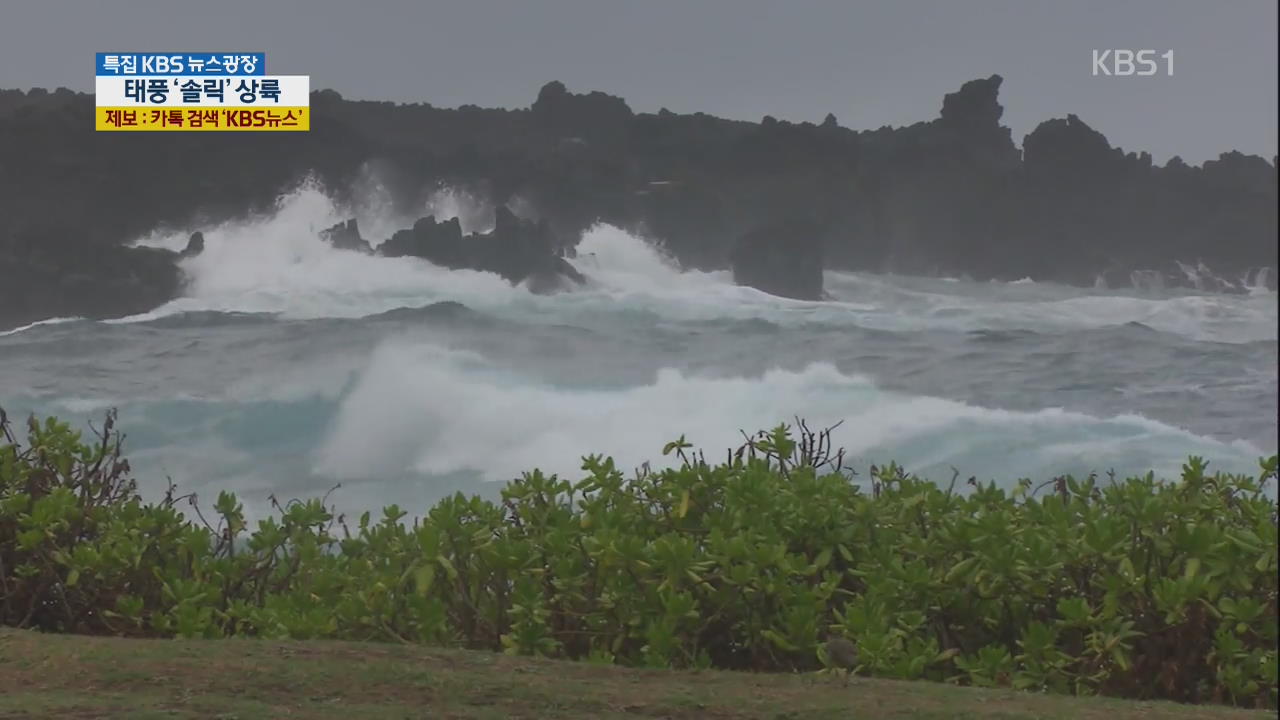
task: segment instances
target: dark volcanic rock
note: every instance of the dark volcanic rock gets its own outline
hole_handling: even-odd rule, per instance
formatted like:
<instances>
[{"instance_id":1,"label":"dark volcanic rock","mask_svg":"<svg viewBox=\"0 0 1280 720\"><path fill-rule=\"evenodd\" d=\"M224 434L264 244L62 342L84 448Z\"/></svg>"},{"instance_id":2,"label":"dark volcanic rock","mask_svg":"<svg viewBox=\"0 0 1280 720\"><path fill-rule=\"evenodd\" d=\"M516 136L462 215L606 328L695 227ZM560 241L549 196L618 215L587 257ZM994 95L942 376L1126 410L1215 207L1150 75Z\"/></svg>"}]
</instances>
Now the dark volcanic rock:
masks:
<instances>
[{"instance_id":1,"label":"dark volcanic rock","mask_svg":"<svg viewBox=\"0 0 1280 720\"><path fill-rule=\"evenodd\" d=\"M531 272L526 281L526 285L530 292L541 294L547 294L571 289L586 283L586 278L571 264L564 257L555 257L544 265Z\"/></svg>"},{"instance_id":2,"label":"dark volcanic rock","mask_svg":"<svg viewBox=\"0 0 1280 720\"><path fill-rule=\"evenodd\" d=\"M494 230L486 234L474 233L463 237L458 217L438 223L433 216L419 219L412 229L399 231L377 249L380 254L388 256L414 256L449 269L470 269L496 273L513 284L528 280L530 290L545 292L584 282L585 278L557 252L553 236L547 223L521 220L503 205L496 209Z\"/></svg>"},{"instance_id":3,"label":"dark volcanic rock","mask_svg":"<svg viewBox=\"0 0 1280 720\"><path fill-rule=\"evenodd\" d=\"M350 250L370 254L374 251L367 241L362 238L359 231L356 219L352 218L344 222L339 223L321 232L320 237L337 249Z\"/></svg>"},{"instance_id":4,"label":"dark volcanic rock","mask_svg":"<svg viewBox=\"0 0 1280 720\"><path fill-rule=\"evenodd\" d=\"M379 254L391 257L409 256L421 258L440 266L452 269L470 268L475 269L468 261L468 254L464 242L460 222L456 217L444 222L437 223L433 215L417 220L412 229L400 230L377 248Z\"/></svg>"},{"instance_id":5,"label":"dark volcanic rock","mask_svg":"<svg viewBox=\"0 0 1280 720\"><path fill-rule=\"evenodd\" d=\"M503 205L496 209L494 231L488 235L473 235L479 260L478 264L484 269L492 269L514 284L529 279L531 289L548 291L559 287L564 280L577 285L585 280L573 267L556 253L555 239L548 224L544 221L534 222L520 219Z\"/></svg>"},{"instance_id":6,"label":"dark volcanic rock","mask_svg":"<svg viewBox=\"0 0 1280 720\"><path fill-rule=\"evenodd\" d=\"M1022 238L1005 264L1027 269L1027 275L1086 285L1101 273L1110 287L1144 284L1151 278L1141 271L1160 270L1166 286L1190 287L1207 291L1226 290L1251 268L1277 266L1276 166L1260 158L1231 153L1194 169L1176 158L1163 167L1154 166L1149 155L1124 152L1074 114L1041 123L1025 140L1021 182L1008 196L1009 234ZM1226 284L1215 278L1231 278Z\"/></svg>"},{"instance_id":7,"label":"dark volcanic rock","mask_svg":"<svg viewBox=\"0 0 1280 720\"><path fill-rule=\"evenodd\" d=\"M1124 152L1111 147L1104 135L1089 126L1073 113L1064 118L1044 121L1025 137L1023 159L1027 175L1052 177L1059 182L1078 179L1113 179L1125 161Z\"/></svg>"},{"instance_id":8,"label":"dark volcanic rock","mask_svg":"<svg viewBox=\"0 0 1280 720\"><path fill-rule=\"evenodd\" d=\"M205 245L205 240L202 232L197 231L191 234L187 244L183 250L179 254L180 258L188 258L197 256L203 252Z\"/></svg>"},{"instance_id":9,"label":"dark volcanic rock","mask_svg":"<svg viewBox=\"0 0 1280 720\"><path fill-rule=\"evenodd\" d=\"M731 261L735 282L752 287L774 295L805 300L823 300L823 240L816 224L807 220L789 219L764 225L742 236L733 249Z\"/></svg>"},{"instance_id":10,"label":"dark volcanic rock","mask_svg":"<svg viewBox=\"0 0 1280 720\"><path fill-rule=\"evenodd\" d=\"M563 84L557 81L552 81L543 86L531 108L535 121L561 135L581 142L595 140L612 140L625 131L635 115L623 99L599 91L583 94L571 94Z\"/></svg>"},{"instance_id":11,"label":"dark volcanic rock","mask_svg":"<svg viewBox=\"0 0 1280 720\"><path fill-rule=\"evenodd\" d=\"M832 115L817 125L767 118L761 123L727 120L702 114L634 113L623 99L599 92L575 93L556 81L543 87L530 107L513 110L347 101L331 90L312 93L310 133L97 133L83 119L92 113L93 96L64 91L0 92L0 328L56 315L91 315L122 311L166 301L179 282L173 252L152 259L122 247L158 227L200 227L276 209L278 197L309 177L330 191L341 206L370 181L386 189L390 212L413 217L428 194L443 186L467 188L489 205L519 207L537 220L523 221L502 210L492 234L464 238L458 223L427 221L386 241L380 253L423 257L447 267L484 269L543 290L579 278L564 258L586 228L603 221L659 239L683 266L705 269L729 267L736 244L747 259L740 268L752 283L792 282L790 272L754 280L755 258L773 251L738 239L781 218L812 218L822 229L822 255L829 268L1054 281L1131 286L1137 271L1158 270L1170 282L1224 289L1249 273L1271 282L1278 264L1276 161L1229 151L1198 168L1177 160L1158 167L1147 154L1118 149L1075 114L1042 123L1017 146L1001 122L1000 76L969 81L942 99L937 116L906 127L858 131L840 127ZM357 228L343 224L328 235L336 246L366 250ZM787 293L813 296L812 271L794 270L809 279ZM51 234L61 239L36 253Z\"/></svg>"},{"instance_id":12,"label":"dark volcanic rock","mask_svg":"<svg viewBox=\"0 0 1280 720\"><path fill-rule=\"evenodd\" d=\"M17 325L44 318L80 316L95 319L119 317L146 312L174 298L180 290L182 278L175 261L179 254L163 249L110 246L84 247L72 230L43 229L23 233L17 237L16 252L0 255L0 327Z\"/></svg>"},{"instance_id":13,"label":"dark volcanic rock","mask_svg":"<svg viewBox=\"0 0 1280 720\"><path fill-rule=\"evenodd\" d=\"M997 127L1004 110L998 101L998 92L1003 80L998 74L988 78L968 81L956 93L949 93L944 96L940 117L943 124L961 128L981 131L993 127Z\"/></svg>"}]
</instances>

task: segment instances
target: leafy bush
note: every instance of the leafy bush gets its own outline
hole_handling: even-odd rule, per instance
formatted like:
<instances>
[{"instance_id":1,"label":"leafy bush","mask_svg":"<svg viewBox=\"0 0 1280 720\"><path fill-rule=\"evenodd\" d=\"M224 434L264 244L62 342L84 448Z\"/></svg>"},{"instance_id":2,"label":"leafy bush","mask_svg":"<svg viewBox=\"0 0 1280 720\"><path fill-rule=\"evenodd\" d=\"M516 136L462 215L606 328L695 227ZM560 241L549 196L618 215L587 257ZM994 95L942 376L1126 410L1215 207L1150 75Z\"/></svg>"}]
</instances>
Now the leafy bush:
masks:
<instances>
[{"instance_id":1,"label":"leafy bush","mask_svg":"<svg viewBox=\"0 0 1280 720\"><path fill-rule=\"evenodd\" d=\"M532 471L504 488L501 503L455 494L412 521L395 505L349 523L319 499L276 504L277 514L250 529L234 495L220 493L208 523L194 496L168 495L153 505L139 499L111 412L92 444L57 419L29 420L25 447L0 412L0 624L62 632L151 636L329 638L445 644L650 667L711 667L776 671L815 669L827 634L856 640L861 672L1044 691L1277 706L1277 507L1263 489L1276 475L1277 457L1262 459L1258 478L1207 472L1203 460L1190 458L1178 482L1059 477L1037 487L1023 479L1012 492L974 482L943 488L894 467L872 468L868 492L852 481L827 433L782 427L756 436L716 465L681 440L668 444L680 467L625 476L609 458L587 457L578 483Z\"/></svg>"}]
</instances>

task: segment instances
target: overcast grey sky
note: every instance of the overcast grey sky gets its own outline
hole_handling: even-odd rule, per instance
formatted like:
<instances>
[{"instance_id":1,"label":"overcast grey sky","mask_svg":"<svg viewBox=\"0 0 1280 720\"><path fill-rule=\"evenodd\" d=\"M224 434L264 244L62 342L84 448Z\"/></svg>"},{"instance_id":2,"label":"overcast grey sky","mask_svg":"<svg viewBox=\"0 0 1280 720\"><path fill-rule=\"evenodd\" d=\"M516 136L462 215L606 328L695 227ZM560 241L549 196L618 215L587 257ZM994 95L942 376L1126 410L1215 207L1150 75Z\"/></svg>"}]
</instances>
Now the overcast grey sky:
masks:
<instances>
[{"instance_id":1,"label":"overcast grey sky","mask_svg":"<svg viewBox=\"0 0 1280 720\"><path fill-rule=\"evenodd\" d=\"M270 74L311 74L313 88L334 88L349 98L423 101L444 107L466 104L527 108L544 82L558 78L574 91L597 89L623 96L636 111L700 112L754 121L767 114L787 119L819 121L833 111L843 126L864 129L936 118L943 94L976 77L1003 74L1002 105L1017 142L1040 121L1074 112L1126 150L1148 150L1159 163L1176 154L1195 164L1231 148L1272 157L1277 151L1277 0L683 0L461 0L203 0L0 0L0 87L62 86L90 91L96 51L265 51ZM1091 51L1109 48L1174 50L1174 75L1149 77L1094 77Z\"/></svg>"}]
</instances>

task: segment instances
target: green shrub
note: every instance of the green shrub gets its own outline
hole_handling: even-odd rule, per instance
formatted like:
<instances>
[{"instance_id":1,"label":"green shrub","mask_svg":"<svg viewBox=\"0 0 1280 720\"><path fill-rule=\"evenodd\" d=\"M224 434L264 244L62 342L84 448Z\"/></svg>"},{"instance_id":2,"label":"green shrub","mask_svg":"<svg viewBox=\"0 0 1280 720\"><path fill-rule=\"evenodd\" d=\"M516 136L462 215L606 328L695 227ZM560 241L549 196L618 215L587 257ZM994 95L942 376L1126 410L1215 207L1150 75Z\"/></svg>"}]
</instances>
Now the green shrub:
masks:
<instances>
[{"instance_id":1,"label":"green shrub","mask_svg":"<svg viewBox=\"0 0 1280 720\"><path fill-rule=\"evenodd\" d=\"M234 495L221 493L207 519L192 495L142 503L122 452L113 413L89 445L64 422L30 419L25 446L0 415L0 624L62 632L154 636L324 638L433 643L650 667L711 667L776 671L817 669L821 639L831 633L856 639L862 671L883 676L1042 690L1277 706L1277 508L1263 488L1276 477L1277 457L1262 459L1258 478L1207 472L1203 460L1190 458L1179 481L1056 478L1038 487L1023 479L1012 492L973 482L944 488L890 467L873 469L864 492L830 447L829 434L785 427L759 434L718 464L709 463L682 439L666 446L681 466L627 477L608 458L586 457L577 483L532 471L503 489L501 504L455 494L412 521L395 505L349 523L320 500L274 504L278 513L250 528Z\"/></svg>"}]
</instances>

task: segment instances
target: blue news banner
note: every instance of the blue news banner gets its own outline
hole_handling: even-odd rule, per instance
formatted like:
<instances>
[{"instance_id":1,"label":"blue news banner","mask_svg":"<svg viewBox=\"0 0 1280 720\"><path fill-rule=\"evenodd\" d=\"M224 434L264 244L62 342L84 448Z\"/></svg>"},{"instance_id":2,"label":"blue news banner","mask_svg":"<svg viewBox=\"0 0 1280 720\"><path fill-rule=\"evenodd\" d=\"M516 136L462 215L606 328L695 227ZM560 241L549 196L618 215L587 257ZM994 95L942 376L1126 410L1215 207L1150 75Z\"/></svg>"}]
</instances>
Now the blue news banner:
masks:
<instances>
[{"instance_id":1,"label":"blue news banner","mask_svg":"<svg viewBox=\"0 0 1280 720\"><path fill-rule=\"evenodd\" d=\"M154 76L260 76L265 74L265 53L244 53L227 52L223 53L96 53L96 76L138 75Z\"/></svg>"},{"instance_id":2,"label":"blue news banner","mask_svg":"<svg viewBox=\"0 0 1280 720\"><path fill-rule=\"evenodd\" d=\"M309 77L305 76L266 76L265 52L101 52L95 54L95 130L168 130L173 131L280 130L309 131Z\"/></svg>"}]
</instances>

